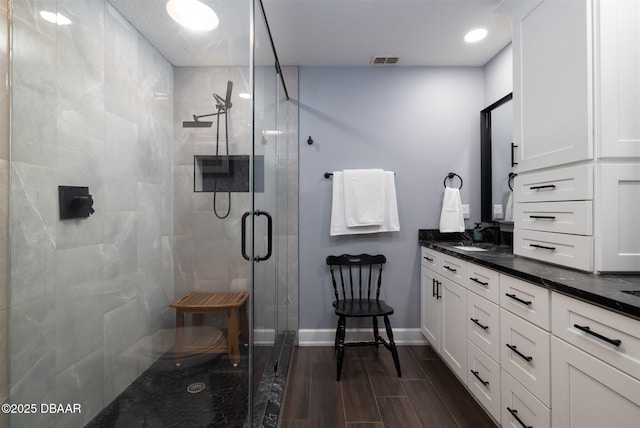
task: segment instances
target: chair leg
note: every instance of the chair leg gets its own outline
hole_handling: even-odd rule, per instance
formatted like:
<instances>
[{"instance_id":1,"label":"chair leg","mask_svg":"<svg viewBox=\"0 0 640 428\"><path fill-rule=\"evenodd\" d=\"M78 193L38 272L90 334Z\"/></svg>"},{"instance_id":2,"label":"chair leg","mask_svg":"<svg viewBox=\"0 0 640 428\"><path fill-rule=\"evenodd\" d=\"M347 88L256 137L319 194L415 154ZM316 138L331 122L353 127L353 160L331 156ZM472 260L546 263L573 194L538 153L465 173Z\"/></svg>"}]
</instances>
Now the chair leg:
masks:
<instances>
[{"instance_id":1,"label":"chair leg","mask_svg":"<svg viewBox=\"0 0 640 428\"><path fill-rule=\"evenodd\" d=\"M344 342L346 330L346 320L344 316L340 316L338 323L338 341L337 348L338 352L337 357L337 381L340 381L342 368L343 364L344 350Z\"/></svg>"},{"instance_id":2,"label":"chair leg","mask_svg":"<svg viewBox=\"0 0 640 428\"><path fill-rule=\"evenodd\" d=\"M340 319L339 317L337 324L335 336L334 343L334 351L337 351L338 347L339 336L340 324Z\"/></svg>"},{"instance_id":3,"label":"chair leg","mask_svg":"<svg viewBox=\"0 0 640 428\"><path fill-rule=\"evenodd\" d=\"M380 337L379 334L378 322L377 317L372 317L373 319L373 326L374 340L376 343L376 347L377 349L380 342L381 342L379 338Z\"/></svg>"},{"instance_id":4,"label":"chair leg","mask_svg":"<svg viewBox=\"0 0 640 428\"><path fill-rule=\"evenodd\" d=\"M389 346L391 351L395 366L397 371L398 377L401 377L401 370L400 366L399 359L396 347L390 322L388 316L384 315L384 322L389 343Z\"/></svg>"}]
</instances>

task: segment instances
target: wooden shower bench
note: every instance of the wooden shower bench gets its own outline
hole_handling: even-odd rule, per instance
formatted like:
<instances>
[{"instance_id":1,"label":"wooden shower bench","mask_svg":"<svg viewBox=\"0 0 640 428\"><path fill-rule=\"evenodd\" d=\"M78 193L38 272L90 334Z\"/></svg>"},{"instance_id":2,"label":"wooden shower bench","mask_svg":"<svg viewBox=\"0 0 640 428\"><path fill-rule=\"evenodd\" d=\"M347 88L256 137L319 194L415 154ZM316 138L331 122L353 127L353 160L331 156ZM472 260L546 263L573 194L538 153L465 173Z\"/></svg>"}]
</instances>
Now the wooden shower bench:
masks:
<instances>
[{"instance_id":1,"label":"wooden shower bench","mask_svg":"<svg viewBox=\"0 0 640 428\"><path fill-rule=\"evenodd\" d=\"M248 331L247 308L248 292L213 292L209 293L190 291L174 301L169 306L176 309L176 336L175 341L176 363L180 364L184 355L191 353L227 353L233 365L237 366L240 362L239 335L242 334L242 340L248 343ZM202 314L222 312L227 313L227 341L220 341L220 335L213 335L203 329L193 328L191 340L185 344L185 315L188 313L192 314L192 327L202 327ZM201 330L199 333L194 330Z\"/></svg>"}]
</instances>

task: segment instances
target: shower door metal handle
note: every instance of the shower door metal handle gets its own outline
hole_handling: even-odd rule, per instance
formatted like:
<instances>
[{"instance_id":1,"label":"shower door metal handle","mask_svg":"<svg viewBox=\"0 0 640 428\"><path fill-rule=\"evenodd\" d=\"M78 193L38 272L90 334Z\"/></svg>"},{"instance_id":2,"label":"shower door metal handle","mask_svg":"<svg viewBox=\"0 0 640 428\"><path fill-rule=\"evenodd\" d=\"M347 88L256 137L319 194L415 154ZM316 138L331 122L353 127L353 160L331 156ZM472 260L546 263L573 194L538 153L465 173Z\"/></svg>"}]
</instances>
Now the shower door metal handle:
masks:
<instances>
[{"instance_id":1,"label":"shower door metal handle","mask_svg":"<svg viewBox=\"0 0 640 428\"><path fill-rule=\"evenodd\" d=\"M246 219L251 213L252 212L248 211L243 214L241 221L241 249L242 255L246 260L251 261L251 259L246 253Z\"/></svg>"},{"instance_id":2,"label":"shower door metal handle","mask_svg":"<svg viewBox=\"0 0 640 428\"><path fill-rule=\"evenodd\" d=\"M267 217L267 254L263 257L257 257L254 259L256 263L257 262L268 260L272 256L272 217L268 212L264 211L256 210L253 215L259 216L263 215Z\"/></svg>"},{"instance_id":3,"label":"shower door metal handle","mask_svg":"<svg viewBox=\"0 0 640 428\"><path fill-rule=\"evenodd\" d=\"M258 262L267 260L271 257L272 253L272 244L273 240L272 233L272 223L273 223L271 215L265 211L256 210L255 212L248 211L243 214L241 221L241 247L242 255L246 260ZM267 254L263 257L256 257L252 259L246 252L246 218L251 215L258 216L267 216Z\"/></svg>"}]
</instances>

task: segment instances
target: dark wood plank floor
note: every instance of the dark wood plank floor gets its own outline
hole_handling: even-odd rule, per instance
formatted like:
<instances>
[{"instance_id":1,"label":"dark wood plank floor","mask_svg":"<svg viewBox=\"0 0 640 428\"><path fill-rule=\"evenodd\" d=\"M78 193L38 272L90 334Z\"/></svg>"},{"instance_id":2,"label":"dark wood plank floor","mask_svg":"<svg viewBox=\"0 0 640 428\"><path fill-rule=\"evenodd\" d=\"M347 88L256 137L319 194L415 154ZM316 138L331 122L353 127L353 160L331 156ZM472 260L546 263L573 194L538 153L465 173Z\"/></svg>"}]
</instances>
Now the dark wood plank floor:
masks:
<instances>
[{"instance_id":1,"label":"dark wood plank floor","mask_svg":"<svg viewBox=\"0 0 640 428\"><path fill-rule=\"evenodd\" d=\"M398 378L389 352L384 347L346 348L341 382L336 381L336 361L333 347L297 347L294 352L281 417L281 428L346 428L449 427L492 428L496 426L430 346L403 346L398 348L402 371L402 378Z\"/></svg>"}]
</instances>

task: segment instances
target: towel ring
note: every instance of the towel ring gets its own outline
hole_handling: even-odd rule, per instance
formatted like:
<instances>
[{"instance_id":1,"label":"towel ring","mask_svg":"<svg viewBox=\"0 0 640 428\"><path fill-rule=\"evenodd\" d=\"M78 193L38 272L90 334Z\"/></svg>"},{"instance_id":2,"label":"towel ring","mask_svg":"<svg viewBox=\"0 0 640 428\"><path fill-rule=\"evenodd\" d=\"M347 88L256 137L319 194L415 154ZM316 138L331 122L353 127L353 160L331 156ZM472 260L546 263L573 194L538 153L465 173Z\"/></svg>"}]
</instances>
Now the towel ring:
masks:
<instances>
[{"instance_id":1,"label":"towel ring","mask_svg":"<svg viewBox=\"0 0 640 428\"><path fill-rule=\"evenodd\" d=\"M457 176L461 183L459 189L462 189L463 185L463 181L461 177L459 175L452 172L450 172L445 178L443 184L444 182L444 186L446 189L446 180L448 179L452 179Z\"/></svg>"},{"instance_id":2,"label":"towel ring","mask_svg":"<svg viewBox=\"0 0 640 428\"><path fill-rule=\"evenodd\" d=\"M508 176L508 186L512 192L514 190L511 183L512 183L512 181L517 175L516 173L510 172Z\"/></svg>"}]
</instances>

